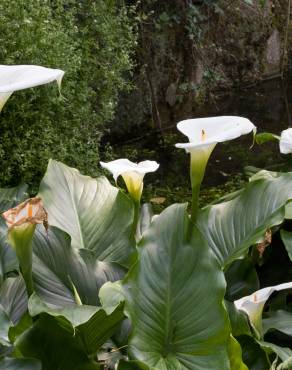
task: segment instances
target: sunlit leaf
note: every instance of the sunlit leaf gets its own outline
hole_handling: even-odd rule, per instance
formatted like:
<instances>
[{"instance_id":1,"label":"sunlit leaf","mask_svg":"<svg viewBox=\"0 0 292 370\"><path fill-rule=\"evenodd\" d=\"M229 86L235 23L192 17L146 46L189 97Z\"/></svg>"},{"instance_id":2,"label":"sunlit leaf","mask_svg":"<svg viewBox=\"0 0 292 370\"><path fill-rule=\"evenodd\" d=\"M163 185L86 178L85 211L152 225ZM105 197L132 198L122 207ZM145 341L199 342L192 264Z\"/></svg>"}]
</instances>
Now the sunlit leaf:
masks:
<instances>
[{"instance_id":1,"label":"sunlit leaf","mask_svg":"<svg viewBox=\"0 0 292 370\"><path fill-rule=\"evenodd\" d=\"M261 144L272 141L277 141L281 138L280 137L274 134L266 132L258 134L255 135L255 140L257 144Z\"/></svg>"},{"instance_id":2,"label":"sunlit leaf","mask_svg":"<svg viewBox=\"0 0 292 370\"><path fill-rule=\"evenodd\" d=\"M83 350L88 354L92 354L96 352L106 340L110 338L121 321L124 317L122 307L122 305L118 306L111 314L107 315L105 311L100 307L81 305L68 305L63 308L51 308L42 301L38 296L34 294L30 297L29 304L29 312L32 317L36 316L42 313L45 313L55 318L58 324L77 338L82 344Z\"/></svg>"},{"instance_id":3,"label":"sunlit leaf","mask_svg":"<svg viewBox=\"0 0 292 370\"><path fill-rule=\"evenodd\" d=\"M132 233L133 211L133 205L131 200L127 196L111 185L106 178L102 177L95 179L82 175L75 169L69 167L61 163L51 160L44 178L40 186L40 190L39 194L43 200L49 217L49 224L57 227L67 232L72 237L72 245L78 249L87 249L93 252L94 256L101 261L113 262L117 262L125 265L129 264L129 256L134 252L134 239Z\"/></svg>"},{"instance_id":4,"label":"sunlit leaf","mask_svg":"<svg viewBox=\"0 0 292 370\"><path fill-rule=\"evenodd\" d=\"M285 216L285 205L292 197L292 173L277 174L263 171L254 178L238 196L231 200L205 208L198 216L198 226L221 265L226 266L241 255L253 244L263 240L266 230L275 225L281 224Z\"/></svg>"},{"instance_id":5,"label":"sunlit leaf","mask_svg":"<svg viewBox=\"0 0 292 370\"><path fill-rule=\"evenodd\" d=\"M228 348L230 363L230 369L233 370L249 370L242 360L242 351L240 345L237 341L233 336L230 336L228 343Z\"/></svg>"}]
</instances>

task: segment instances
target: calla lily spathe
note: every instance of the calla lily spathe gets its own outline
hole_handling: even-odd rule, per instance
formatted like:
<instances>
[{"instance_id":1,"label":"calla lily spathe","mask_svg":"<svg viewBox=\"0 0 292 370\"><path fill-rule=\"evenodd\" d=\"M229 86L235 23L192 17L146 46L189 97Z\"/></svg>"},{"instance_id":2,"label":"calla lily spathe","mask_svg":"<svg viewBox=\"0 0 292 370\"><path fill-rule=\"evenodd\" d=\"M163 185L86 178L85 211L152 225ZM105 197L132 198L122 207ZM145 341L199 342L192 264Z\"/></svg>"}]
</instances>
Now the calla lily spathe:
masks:
<instances>
[{"instance_id":1,"label":"calla lily spathe","mask_svg":"<svg viewBox=\"0 0 292 370\"><path fill-rule=\"evenodd\" d=\"M260 337L262 333L262 314L264 306L266 302L269 298L273 292L279 291L287 289L292 289L292 282L287 282L289 283L284 283L279 285L268 287L261 289L248 296L246 296L235 301L234 303L237 309L245 312L249 317L251 323Z\"/></svg>"},{"instance_id":2,"label":"calla lily spathe","mask_svg":"<svg viewBox=\"0 0 292 370\"><path fill-rule=\"evenodd\" d=\"M234 139L251 132L256 132L256 128L252 122L246 118L235 116L220 116L218 117L210 117L206 118L190 119L179 122L177 125L178 130L188 137L190 142L188 143L180 143L176 144L176 148L184 148L188 153L200 148L214 147L218 143Z\"/></svg>"},{"instance_id":3,"label":"calla lily spathe","mask_svg":"<svg viewBox=\"0 0 292 370\"><path fill-rule=\"evenodd\" d=\"M191 218L194 223L196 220L198 209L198 203L200 187L203 179L208 160L213 150L217 143L235 139L242 135L252 132L256 133L256 128L251 121L246 118L234 116L220 116L218 117L210 117L206 118L190 119L179 122L177 125L178 130L188 137L190 143L177 143L175 147L184 149L191 154L191 160L190 173L192 188L192 211Z\"/></svg>"},{"instance_id":4,"label":"calla lily spathe","mask_svg":"<svg viewBox=\"0 0 292 370\"><path fill-rule=\"evenodd\" d=\"M280 151L283 155L284 154L292 153L292 128L289 128L281 132L280 141Z\"/></svg>"},{"instance_id":5,"label":"calla lily spathe","mask_svg":"<svg viewBox=\"0 0 292 370\"><path fill-rule=\"evenodd\" d=\"M16 91L49 83L55 81L58 83L59 89L65 71L58 69L52 69L39 66L31 65L0 65L0 112L4 105L14 91Z\"/></svg>"},{"instance_id":6,"label":"calla lily spathe","mask_svg":"<svg viewBox=\"0 0 292 370\"><path fill-rule=\"evenodd\" d=\"M25 282L28 294L29 296L34 292L32 274L32 241L35 230L37 224L43 224L46 229L48 227L47 220L47 213L43 206L42 198L37 197L28 199L14 208L8 210L1 215L5 220L8 227L8 239L10 244L15 250L18 260L21 272Z\"/></svg>"},{"instance_id":7,"label":"calla lily spathe","mask_svg":"<svg viewBox=\"0 0 292 370\"><path fill-rule=\"evenodd\" d=\"M156 161L144 161L137 163L132 162L127 159L120 159L109 162L100 162L101 166L109 171L113 174L115 181L117 181L118 177L122 176L124 180L127 187L128 191L132 197L136 200L140 200L143 188L143 179L146 173L154 172L158 169L159 165Z\"/></svg>"}]
</instances>

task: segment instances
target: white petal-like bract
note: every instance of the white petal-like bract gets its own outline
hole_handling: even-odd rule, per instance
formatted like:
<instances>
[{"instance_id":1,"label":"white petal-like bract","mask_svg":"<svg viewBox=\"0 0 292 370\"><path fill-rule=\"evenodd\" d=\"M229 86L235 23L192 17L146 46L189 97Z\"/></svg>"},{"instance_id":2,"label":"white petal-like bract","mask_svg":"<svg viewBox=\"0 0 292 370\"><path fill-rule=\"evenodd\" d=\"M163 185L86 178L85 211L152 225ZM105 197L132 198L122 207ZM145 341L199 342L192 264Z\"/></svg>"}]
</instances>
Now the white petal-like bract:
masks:
<instances>
[{"instance_id":1,"label":"white petal-like bract","mask_svg":"<svg viewBox=\"0 0 292 370\"><path fill-rule=\"evenodd\" d=\"M268 300L272 293L283 290L288 289L292 289L292 282L288 282L274 286L264 288L259 290L248 296L243 297L235 301L234 303L237 309L244 311L248 315L250 320L254 327L258 332L261 332L261 328L262 316L263 309L266 302Z\"/></svg>"},{"instance_id":2,"label":"white petal-like bract","mask_svg":"<svg viewBox=\"0 0 292 370\"><path fill-rule=\"evenodd\" d=\"M142 175L143 178L145 174L150 172L154 172L158 169L159 165L156 161L150 161L148 160L137 163L131 162L130 160L126 159L120 159L109 162L105 163L106 162L100 162L101 166L106 169L112 173L115 180L116 181L117 181L118 176L125 174L123 173L131 172L135 172L141 175Z\"/></svg>"},{"instance_id":3,"label":"white petal-like bract","mask_svg":"<svg viewBox=\"0 0 292 370\"><path fill-rule=\"evenodd\" d=\"M256 132L256 127L251 121L246 118L235 116L221 116L217 117L210 117L206 118L190 119L179 122L177 125L178 130L188 137L190 143L180 143L176 144L176 147L184 149L189 152L196 148L214 145L217 143L234 139L251 132Z\"/></svg>"},{"instance_id":4,"label":"white petal-like bract","mask_svg":"<svg viewBox=\"0 0 292 370\"><path fill-rule=\"evenodd\" d=\"M41 85L56 81L60 87L64 73L65 72L59 69L53 69L40 66L32 65L0 65L0 111L8 99L14 91L16 91Z\"/></svg>"},{"instance_id":5,"label":"white petal-like bract","mask_svg":"<svg viewBox=\"0 0 292 370\"><path fill-rule=\"evenodd\" d=\"M283 155L284 154L292 153L292 128L289 128L281 132L280 140L279 145L280 143L280 151Z\"/></svg>"},{"instance_id":6,"label":"white petal-like bract","mask_svg":"<svg viewBox=\"0 0 292 370\"><path fill-rule=\"evenodd\" d=\"M145 174L147 173L156 171L160 165L155 161L144 161L137 163L132 162L127 159L119 159L107 163L103 162L100 162L101 166L112 172L115 182L120 175L122 176L127 187L129 193L135 201L139 202L142 194L143 186L143 179Z\"/></svg>"}]
</instances>

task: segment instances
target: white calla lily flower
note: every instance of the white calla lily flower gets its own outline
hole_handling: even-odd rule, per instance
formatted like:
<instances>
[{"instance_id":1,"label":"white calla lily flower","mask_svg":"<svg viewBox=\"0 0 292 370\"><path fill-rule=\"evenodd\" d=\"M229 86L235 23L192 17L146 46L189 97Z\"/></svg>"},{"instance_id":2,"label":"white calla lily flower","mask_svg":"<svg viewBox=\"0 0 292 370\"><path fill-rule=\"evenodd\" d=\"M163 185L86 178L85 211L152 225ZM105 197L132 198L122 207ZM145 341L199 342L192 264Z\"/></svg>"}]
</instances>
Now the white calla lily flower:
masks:
<instances>
[{"instance_id":1,"label":"white calla lily flower","mask_svg":"<svg viewBox=\"0 0 292 370\"><path fill-rule=\"evenodd\" d=\"M184 148L186 151L191 153L197 149L200 148L214 147L218 142L223 142L237 138L242 135L250 133L251 131L256 132L256 128L252 122L246 118L235 116L221 116L217 117L210 117L206 118L190 119L179 122L177 125L178 130L188 137L190 142L188 143L180 143L176 144L176 148Z\"/></svg>"},{"instance_id":2,"label":"white calla lily flower","mask_svg":"<svg viewBox=\"0 0 292 370\"><path fill-rule=\"evenodd\" d=\"M266 302L272 294L277 291L281 291L287 289L292 289L292 282L288 282L274 286L264 288L259 290L248 296L243 297L235 301L234 303L237 309L245 312L249 317L250 321L258 335L261 336L262 332L262 313Z\"/></svg>"},{"instance_id":3,"label":"white calla lily flower","mask_svg":"<svg viewBox=\"0 0 292 370\"><path fill-rule=\"evenodd\" d=\"M280 151L283 155L284 154L292 153L292 128L289 128L281 132L280 141Z\"/></svg>"},{"instance_id":4,"label":"white calla lily flower","mask_svg":"<svg viewBox=\"0 0 292 370\"><path fill-rule=\"evenodd\" d=\"M14 91L16 91L41 85L56 81L60 89L61 82L65 72L59 69L52 69L39 66L31 65L0 65L0 112L5 104Z\"/></svg>"},{"instance_id":5,"label":"white calla lily flower","mask_svg":"<svg viewBox=\"0 0 292 370\"><path fill-rule=\"evenodd\" d=\"M231 140L253 131L255 135L256 129L254 124L246 118L235 116L221 116L217 117L210 117L206 118L190 119L179 122L177 125L178 130L188 137L190 143L178 143L174 146L178 148L182 148L191 154L191 177L193 198L192 205L192 220L195 221L198 208L198 199L200 186L204 176L206 166L209 158L213 150L217 143Z\"/></svg>"},{"instance_id":6,"label":"white calla lily flower","mask_svg":"<svg viewBox=\"0 0 292 370\"><path fill-rule=\"evenodd\" d=\"M101 166L111 172L116 182L119 176L122 176L124 180L127 187L128 191L135 201L139 201L142 193L143 187L143 179L146 173L154 172L158 169L159 165L156 161L150 161L148 160L137 163L132 162L127 159L119 159L109 162L100 162Z\"/></svg>"}]
</instances>

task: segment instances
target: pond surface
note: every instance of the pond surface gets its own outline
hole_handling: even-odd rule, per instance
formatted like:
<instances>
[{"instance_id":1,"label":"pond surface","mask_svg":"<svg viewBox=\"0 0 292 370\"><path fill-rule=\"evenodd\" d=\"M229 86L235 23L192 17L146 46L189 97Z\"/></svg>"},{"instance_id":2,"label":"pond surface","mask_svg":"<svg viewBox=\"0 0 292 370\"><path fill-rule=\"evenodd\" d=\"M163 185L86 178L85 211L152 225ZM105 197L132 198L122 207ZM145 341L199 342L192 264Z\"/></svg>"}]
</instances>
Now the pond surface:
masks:
<instances>
[{"instance_id":1,"label":"pond surface","mask_svg":"<svg viewBox=\"0 0 292 370\"><path fill-rule=\"evenodd\" d=\"M175 201L189 200L190 196L189 173L189 157L183 150L174 148L175 142L187 142L186 138L174 128L165 131L161 134L154 132L145 132L139 134L140 139L130 138L128 142L116 144L112 143L114 151L116 157L126 157L134 161L149 159L155 160L160 163L160 167L155 175L149 174L145 177L146 185L144 200L148 201L153 197L166 197L165 205ZM228 115L236 115L249 118L257 127L259 132L267 131L277 134L288 127L292 127L291 119L292 113L292 81L286 82L279 80L273 80L239 91L233 90L231 94L217 100L216 104L210 104L204 108L205 112L199 115L194 114L186 118L194 118L207 116ZM212 154L207 169L202 188L205 195L206 201L211 201L217 196L240 187L245 179L243 175L245 166L252 166L274 170L281 168L292 168L289 163L289 156L280 155L278 142L272 142L261 145L254 145L251 149L252 141L251 134L229 142L218 144Z\"/></svg>"}]
</instances>

